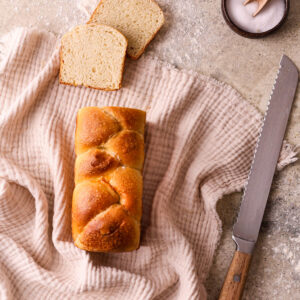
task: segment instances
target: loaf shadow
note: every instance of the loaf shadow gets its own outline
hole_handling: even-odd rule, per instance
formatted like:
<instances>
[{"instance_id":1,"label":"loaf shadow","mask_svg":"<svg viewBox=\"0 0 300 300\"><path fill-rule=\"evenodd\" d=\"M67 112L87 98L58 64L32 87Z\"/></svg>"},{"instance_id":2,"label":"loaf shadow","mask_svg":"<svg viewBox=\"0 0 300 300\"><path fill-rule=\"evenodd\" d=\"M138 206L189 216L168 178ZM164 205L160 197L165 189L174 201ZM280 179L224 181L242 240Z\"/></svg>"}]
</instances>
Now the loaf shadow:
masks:
<instances>
[{"instance_id":1,"label":"loaf shadow","mask_svg":"<svg viewBox=\"0 0 300 300\"><path fill-rule=\"evenodd\" d=\"M198 93L193 93L188 92L183 97L182 101L178 101L175 105L170 107L168 112L164 114L164 117L156 123L148 122L146 128L146 133L145 138L146 146L145 150L146 154L145 158L144 174L143 215L141 225L141 244L143 244L147 229L151 226L152 212L157 210L153 209L153 202L156 196L157 190L169 169L174 153L174 148L176 147L177 139L185 138L179 135L179 126L182 118L185 114L186 111L190 111L194 103L198 98L198 94L202 92L200 89ZM169 202L165 205L172 205L172 208L169 213L172 217L177 218L176 212L178 212L176 201L174 202L176 190L167 196L171 198L166 200ZM185 158L194 156L195 155L193 147L190 147L189 151L179 156L182 161L186 161ZM176 172L172 179L175 189L181 184L180 178ZM189 167L188 163L181 163L181 174L187 172ZM191 144L196 144L200 142L199 140L192 142L196 137L187 138Z\"/></svg>"},{"instance_id":2,"label":"loaf shadow","mask_svg":"<svg viewBox=\"0 0 300 300\"><path fill-rule=\"evenodd\" d=\"M173 142L172 144L168 144L168 147L156 147L152 141L155 140L163 140L163 136L166 130L162 127L155 123L151 122L147 122L146 126L145 135L145 160L143 174L143 178L144 182L143 187L143 211L141 223L141 244L143 244L146 230L151 224L152 210L153 202L157 189L165 174L168 168L171 158L171 151L168 151L168 149L173 149L175 142L175 137L171 138ZM158 161L158 157L163 157L164 165L162 166ZM171 133L175 136L176 132ZM169 139L169 133L168 136Z\"/></svg>"}]
</instances>

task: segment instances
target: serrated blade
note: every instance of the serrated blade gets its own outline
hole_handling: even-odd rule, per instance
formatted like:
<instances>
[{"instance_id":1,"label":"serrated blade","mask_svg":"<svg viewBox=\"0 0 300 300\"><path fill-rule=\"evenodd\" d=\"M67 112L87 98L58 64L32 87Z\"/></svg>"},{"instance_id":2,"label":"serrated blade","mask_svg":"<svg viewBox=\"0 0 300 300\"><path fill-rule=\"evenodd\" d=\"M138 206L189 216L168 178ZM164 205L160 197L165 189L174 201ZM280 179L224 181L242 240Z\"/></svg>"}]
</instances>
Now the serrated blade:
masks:
<instances>
[{"instance_id":1,"label":"serrated blade","mask_svg":"<svg viewBox=\"0 0 300 300\"><path fill-rule=\"evenodd\" d=\"M244 193L237 221L233 229L233 237L236 241L241 239L241 244L244 244L245 248L244 252L251 253L253 246L257 240L271 186L276 167L283 141L290 112L295 95L298 82L298 71L295 65L287 56L283 55L278 73L269 102L268 108L264 119L264 123L257 144L251 169L246 187Z\"/></svg>"}]
</instances>

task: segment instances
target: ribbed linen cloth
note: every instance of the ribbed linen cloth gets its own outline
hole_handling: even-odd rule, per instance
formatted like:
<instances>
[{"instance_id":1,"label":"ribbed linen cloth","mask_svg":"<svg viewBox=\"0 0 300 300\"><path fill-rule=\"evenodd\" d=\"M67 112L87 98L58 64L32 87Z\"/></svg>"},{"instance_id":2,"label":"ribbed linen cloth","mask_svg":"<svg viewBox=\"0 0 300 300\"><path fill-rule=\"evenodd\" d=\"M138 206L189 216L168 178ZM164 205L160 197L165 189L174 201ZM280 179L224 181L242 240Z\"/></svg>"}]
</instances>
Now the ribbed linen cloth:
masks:
<instances>
[{"instance_id":1,"label":"ribbed linen cloth","mask_svg":"<svg viewBox=\"0 0 300 300\"><path fill-rule=\"evenodd\" d=\"M180 71L147 55L136 61L127 60L122 90L109 92L58 84L59 60L59 41L53 34L37 30L18 28L1 39L0 88L0 299L123 299L127 300L156 299L207 299L204 283L212 264L213 256L221 234L221 224L216 211L216 202L225 194L241 190L246 180L262 119L261 115L231 87L210 78L184 71ZM74 247L71 235L71 201L73 189L74 147L74 134L77 110L85 106L123 106L147 110L146 147L141 244L139 250L129 253L89 253ZM292 147L286 144L281 154L280 167L285 166L296 159Z\"/></svg>"}]
</instances>

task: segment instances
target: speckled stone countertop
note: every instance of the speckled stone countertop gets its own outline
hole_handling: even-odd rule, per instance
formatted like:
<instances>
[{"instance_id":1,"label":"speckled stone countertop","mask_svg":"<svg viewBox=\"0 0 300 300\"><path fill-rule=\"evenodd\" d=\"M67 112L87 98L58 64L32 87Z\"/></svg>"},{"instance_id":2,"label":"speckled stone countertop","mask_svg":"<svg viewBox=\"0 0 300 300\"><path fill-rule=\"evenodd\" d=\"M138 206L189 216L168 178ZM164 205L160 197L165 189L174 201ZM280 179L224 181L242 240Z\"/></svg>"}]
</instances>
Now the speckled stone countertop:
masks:
<instances>
[{"instance_id":1,"label":"speckled stone countertop","mask_svg":"<svg viewBox=\"0 0 300 300\"><path fill-rule=\"evenodd\" d=\"M157 0L165 12L167 22L159 35L151 44L148 49L160 58L181 68L192 69L232 85L250 102L263 112L265 108L275 78L281 55L285 53L300 67L300 0L292 0L288 20L280 31L266 38L258 40L251 40L240 37L231 31L224 22L220 8L220 0ZM261 233L255 251L243 299L278 299L296 300L300 299L300 164L299 161L276 175L262 225ZM64 0L39 0L35 1L19 0L0 0L0 36L17 26L37 26L59 34L78 23L83 23L86 17L78 8L79 0L70 1ZM225 197L218 203L217 208L223 223L223 233L206 286L210 299L217 299L235 248L231 235L233 225L242 195L238 193ZM293 108L286 137L290 143L300 144L300 87Z\"/></svg>"}]
</instances>

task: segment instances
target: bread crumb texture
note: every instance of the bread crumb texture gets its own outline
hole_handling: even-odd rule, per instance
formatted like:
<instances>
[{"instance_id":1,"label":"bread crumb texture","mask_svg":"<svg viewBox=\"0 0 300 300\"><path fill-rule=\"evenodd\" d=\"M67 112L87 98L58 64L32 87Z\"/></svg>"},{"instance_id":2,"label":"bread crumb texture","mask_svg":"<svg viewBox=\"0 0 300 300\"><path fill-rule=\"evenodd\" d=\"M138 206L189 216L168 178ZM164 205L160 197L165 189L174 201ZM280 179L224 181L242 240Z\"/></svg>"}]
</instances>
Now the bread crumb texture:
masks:
<instances>
[{"instance_id":1,"label":"bread crumb texture","mask_svg":"<svg viewBox=\"0 0 300 300\"><path fill-rule=\"evenodd\" d=\"M119 31L107 25L93 24L84 24L76 27L62 37L61 46L60 83L68 84L76 86L81 85L98 89L109 90L115 90L120 88L121 84L127 45L127 40Z\"/></svg>"},{"instance_id":2,"label":"bread crumb texture","mask_svg":"<svg viewBox=\"0 0 300 300\"><path fill-rule=\"evenodd\" d=\"M164 23L164 15L157 3L151 0L102 0L92 15L89 23L105 24L117 29L124 34L128 41L127 53L131 58L136 59L143 53L146 47Z\"/></svg>"}]
</instances>

